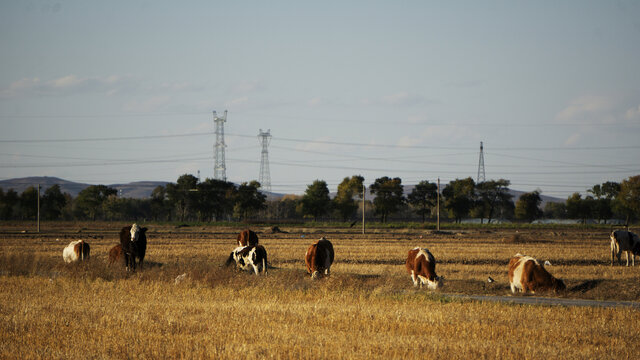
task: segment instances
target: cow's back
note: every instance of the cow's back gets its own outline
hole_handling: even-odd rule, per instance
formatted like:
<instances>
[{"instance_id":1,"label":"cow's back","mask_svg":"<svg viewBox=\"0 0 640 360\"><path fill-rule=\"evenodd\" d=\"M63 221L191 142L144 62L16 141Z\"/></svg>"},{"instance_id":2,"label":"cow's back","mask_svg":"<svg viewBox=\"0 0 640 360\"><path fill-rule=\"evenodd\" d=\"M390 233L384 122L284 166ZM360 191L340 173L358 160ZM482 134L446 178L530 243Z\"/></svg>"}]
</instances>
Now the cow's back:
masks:
<instances>
[{"instance_id":1,"label":"cow's back","mask_svg":"<svg viewBox=\"0 0 640 360\"><path fill-rule=\"evenodd\" d=\"M237 242L238 246L254 246L258 245L259 241L257 234L253 231L248 229L245 229L238 234L237 238Z\"/></svg>"}]
</instances>

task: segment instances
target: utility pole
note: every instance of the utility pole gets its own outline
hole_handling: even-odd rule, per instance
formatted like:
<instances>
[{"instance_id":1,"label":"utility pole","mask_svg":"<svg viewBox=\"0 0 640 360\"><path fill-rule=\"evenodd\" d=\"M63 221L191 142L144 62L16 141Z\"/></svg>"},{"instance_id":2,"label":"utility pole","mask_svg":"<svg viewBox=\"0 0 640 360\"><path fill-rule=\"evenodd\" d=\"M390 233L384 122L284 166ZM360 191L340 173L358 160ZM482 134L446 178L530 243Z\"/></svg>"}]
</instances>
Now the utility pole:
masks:
<instances>
[{"instance_id":1,"label":"utility pole","mask_svg":"<svg viewBox=\"0 0 640 360\"><path fill-rule=\"evenodd\" d=\"M38 184L37 189L37 232L40 233L40 184Z\"/></svg>"},{"instance_id":2,"label":"utility pole","mask_svg":"<svg viewBox=\"0 0 640 360\"><path fill-rule=\"evenodd\" d=\"M224 139L224 122L226 122L227 114L227 110L224 111L223 117L218 117L216 112L214 109L213 114L213 119L215 126L216 142L214 146L215 159L214 168L214 178L218 180L227 181L226 175L225 152L226 145Z\"/></svg>"},{"instance_id":3,"label":"utility pole","mask_svg":"<svg viewBox=\"0 0 640 360\"><path fill-rule=\"evenodd\" d=\"M264 133L261 128L258 136L262 147L259 180L262 189L269 192L271 191L270 172L269 168L268 151L268 146L271 140L270 129L265 132Z\"/></svg>"},{"instance_id":4,"label":"utility pole","mask_svg":"<svg viewBox=\"0 0 640 360\"><path fill-rule=\"evenodd\" d=\"M438 178L437 181L437 230L439 233L440 229L440 178Z\"/></svg>"},{"instance_id":5,"label":"utility pole","mask_svg":"<svg viewBox=\"0 0 640 360\"><path fill-rule=\"evenodd\" d=\"M363 183L363 190L362 197L363 201L362 202L362 233L364 236L365 232L365 210L366 198L365 200L366 194L366 187Z\"/></svg>"}]
</instances>

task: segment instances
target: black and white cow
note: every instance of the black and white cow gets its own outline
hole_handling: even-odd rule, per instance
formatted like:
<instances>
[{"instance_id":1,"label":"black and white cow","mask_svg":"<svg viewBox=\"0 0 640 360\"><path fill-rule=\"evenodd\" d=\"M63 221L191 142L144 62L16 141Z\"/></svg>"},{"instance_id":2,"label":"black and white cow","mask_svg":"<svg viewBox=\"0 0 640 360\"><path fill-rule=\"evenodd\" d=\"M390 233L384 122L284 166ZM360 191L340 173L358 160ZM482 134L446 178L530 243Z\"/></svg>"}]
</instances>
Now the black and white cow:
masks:
<instances>
[{"instance_id":1,"label":"black and white cow","mask_svg":"<svg viewBox=\"0 0 640 360\"><path fill-rule=\"evenodd\" d=\"M615 230L610 234L611 245L610 243L611 251L611 265L614 265L614 257L617 257L618 264L621 264L621 258L622 252L625 252L626 260L626 266L629 266L629 254L631 252L632 266L635 266L635 257L640 255L640 240L637 234L623 230Z\"/></svg>"},{"instance_id":2,"label":"black and white cow","mask_svg":"<svg viewBox=\"0 0 640 360\"><path fill-rule=\"evenodd\" d=\"M257 276L261 271L265 276L267 273L267 253L265 248L261 245L255 245L253 246L242 246L238 247L231 252L225 264L227 266L234 262L239 269L249 271L253 270Z\"/></svg>"}]
</instances>

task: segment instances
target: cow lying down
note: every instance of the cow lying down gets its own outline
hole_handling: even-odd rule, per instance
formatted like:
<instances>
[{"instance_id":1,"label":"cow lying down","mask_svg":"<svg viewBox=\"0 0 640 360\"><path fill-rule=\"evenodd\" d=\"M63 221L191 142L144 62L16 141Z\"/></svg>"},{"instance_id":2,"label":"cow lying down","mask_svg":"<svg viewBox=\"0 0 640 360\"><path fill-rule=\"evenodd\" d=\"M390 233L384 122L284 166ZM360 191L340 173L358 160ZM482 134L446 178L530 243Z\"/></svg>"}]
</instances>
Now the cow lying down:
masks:
<instances>
[{"instance_id":1,"label":"cow lying down","mask_svg":"<svg viewBox=\"0 0 640 360\"><path fill-rule=\"evenodd\" d=\"M257 276L261 272L266 275L267 273L267 253L265 249L262 245L257 245L253 246L242 246L238 247L231 252L224 266L228 266L235 261L237 267L242 270L254 271Z\"/></svg>"},{"instance_id":2,"label":"cow lying down","mask_svg":"<svg viewBox=\"0 0 640 360\"><path fill-rule=\"evenodd\" d=\"M564 282L552 276L537 260L532 257L523 255L518 253L509 262L508 274L512 293L516 293L516 291L527 293L530 290L532 294L536 291L543 291L552 290L555 292L561 291L566 289Z\"/></svg>"}]
</instances>

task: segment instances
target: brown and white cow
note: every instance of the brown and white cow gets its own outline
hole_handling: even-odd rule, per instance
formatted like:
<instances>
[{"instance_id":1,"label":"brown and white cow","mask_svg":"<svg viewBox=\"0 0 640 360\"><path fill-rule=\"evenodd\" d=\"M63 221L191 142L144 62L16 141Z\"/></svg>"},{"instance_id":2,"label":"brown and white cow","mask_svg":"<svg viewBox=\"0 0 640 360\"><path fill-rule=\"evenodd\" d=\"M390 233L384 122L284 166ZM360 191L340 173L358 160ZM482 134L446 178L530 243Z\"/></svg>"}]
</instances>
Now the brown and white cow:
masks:
<instances>
[{"instance_id":1,"label":"brown and white cow","mask_svg":"<svg viewBox=\"0 0 640 360\"><path fill-rule=\"evenodd\" d=\"M640 255L640 240L637 234L623 230L615 230L610 234L611 244L610 243L611 251L611 265L614 265L614 257L617 257L618 264L621 264L621 258L622 252L625 252L626 260L626 266L629 266L629 253L631 253L632 266L635 266L635 257Z\"/></svg>"},{"instance_id":2,"label":"brown and white cow","mask_svg":"<svg viewBox=\"0 0 640 360\"><path fill-rule=\"evenodd\" d=\"M406 263L407 272L411 275L411 278L415 288L419 284L421 289L424 284L426 284L428 289L434 290L443 287L443 279L436 274L435 269L436 263L435 259L428 249L417 247L408 252Z\"/></svg>"},{"instance_id":3,"label":"brown and white cow","mask_svg":"<svg viewBox=\"0 0 640 360\"><path fill-rule=\"evenodd\" d=\"M309 247L305 255L305 260L307 271L311 276L312 279L315 279L322 275L330 275L330 268L334 260L334 250L331 242L324 237L321 238Z\"/></svg>"},{"instance_id":4,"label":"brown and white cow","mask_svg":"<svg viewBox=\"0 0 640 360\"><path fill-rule=\"evenodd\" d=\"M526 256L518 253L509 262L508 274L512 293L516 293L516 291L527 293L530 290L532 294L536 291L543 291L552 290L555 292L561 291L566 289L564 282L554 277L534 258L530 256Z\"/></svg>"},{"instance_id":5,"label":"brown and white cow","mask_svg":"<svg viewBox=\"0 0 640 360\"><path fill-rule=\"evenodd\" d=\"M63 253L63 258L66 263L88 260L90 256L90 247L88 243L84 242L84 240L78 240L76 241L72 241L69 245L64 248Z\"/></svg>"},{"instance_id":6,"label":"brown and white cow","mask_svg":"<svg viewBox=\"0 0 640 360\"><path fill-rule=\"evenodd\" d=\"M238 234L237 240L237 244L239 247L248 246L254 246L258 245L258 237L256 233L251 230L247 229L244 230Z\"/></svg>"},{"instance_id":7,"label":"brown and white cow","mask_svg":"<svg viewBox=\"0 0 640 360\"><path fill-rule=\"evenodd\" d=\"M109 254L109 265L111 265L119 261L123 260L124 256L124 254L121 243L114 246L114 247L110 249Z\"/></svg>"},{"instance_id":8,"label":"brown and white cow","mask_svg":"<svg viewBox=\"0 0 640 360\"><path fill-rule=\"evenodd\" d=\"M257 276L261 271L265 276L267 273L267 253L265 248L261 245L256 245L254 246L242 246L238 247L231 252L225 264L227 266L234 262L239 269L249 271L253 270Z\"/></svg>"}]
</instances>

